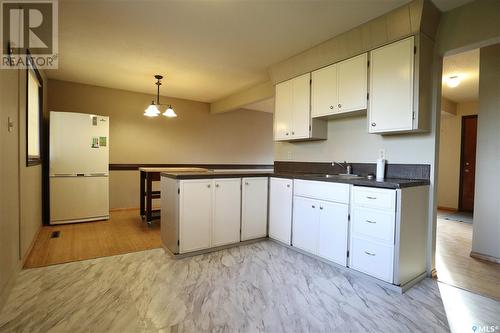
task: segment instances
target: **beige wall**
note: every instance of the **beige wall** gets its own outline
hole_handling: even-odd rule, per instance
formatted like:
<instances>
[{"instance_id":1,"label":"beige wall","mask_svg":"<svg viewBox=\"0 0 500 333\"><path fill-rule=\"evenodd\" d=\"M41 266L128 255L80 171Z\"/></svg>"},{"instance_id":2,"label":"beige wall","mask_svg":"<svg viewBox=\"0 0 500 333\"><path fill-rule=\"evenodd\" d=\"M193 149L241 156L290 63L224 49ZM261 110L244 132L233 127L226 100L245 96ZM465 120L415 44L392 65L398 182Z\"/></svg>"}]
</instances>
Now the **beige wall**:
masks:
<instances>
[{"instance_id":1,"label":"beige wall","mask_svg":"<svg viewBox=\"0 0 500 333\"><path fill-rule=\"evenodd\" d=\"M211 114L209 104L167 97L161 97L162 102L173 104L178 117L173 119L168 119L164 117L150 118L143 116L144 110L151 101L151 95L60 81L50 80L49 101L49 109L53 111L64 111L90 113L110 116L110 163L178 163L273 164L272 127L272 114L257 111L241 110L220 114ZM114 171L110 175L110 204L112 208L138 207L138 172Z\"/></svg>"},{"instance_id":2,"label":"beige wall","mask_svg":"<svg viewBox=\"0 0 500 333\"><path fill-rule=\"evenodd\" d=\"M9 70L1 69L0 75L0 175L0 309L5 301L11 286L33 242L36 235L42 224L41 199L41 165L26 168L26 101L26 70ZM7 124L8 118L12 119L14 125L13 130L9 132Z\"/></svg>"},{"instance_id":3,"label":"beige wall","mask_svg":"<svg viewBox=\"0 0 500 333\"><path fill-rule=\"evenodd\" d=\"M438 206L446 208L458 209L459 191L460 169L461 141L461 130L462 116L470 115L474 115L478 113L478 101L472 101L457 104L456 115L446 114L441 113L440 140L440 146L438 178L439 179L438 188Z\"/></svg>"},{"instance_id":4,"label":"beige wall","mask_svg":"<svg viewBox=\"0 0 500 333\"><path fill-rule=\"evenodd\" d=\"M480 99L478 122L478 139L476 165L476 183L472 251L485 255L500 259L500 136L500 44L480 49L479 101Z\"/></svg>"}]
</instances>

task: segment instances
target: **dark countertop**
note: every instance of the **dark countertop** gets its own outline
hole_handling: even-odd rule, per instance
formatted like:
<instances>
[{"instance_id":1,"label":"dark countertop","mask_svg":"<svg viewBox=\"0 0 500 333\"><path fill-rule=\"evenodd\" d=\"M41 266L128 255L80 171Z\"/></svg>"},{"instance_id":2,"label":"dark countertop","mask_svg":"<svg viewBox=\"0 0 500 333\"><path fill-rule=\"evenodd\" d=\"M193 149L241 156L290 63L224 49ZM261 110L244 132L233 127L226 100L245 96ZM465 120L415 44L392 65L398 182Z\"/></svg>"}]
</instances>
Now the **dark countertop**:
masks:
<instances>
[{"instance_id":1,"label":"dark countertop","mask_svg":"<svg viewBox=\"0 0 500 333\"><path fill-rule=\"evenodd\" d=\"M317 181L321 181L350 184L360 186L394 189L428 185L430 184L429 180L421 179L404 179L388 178L383 181L370 180L365 177L361 178L339 178L337 177L327 178L320 174L285 173L276 173L272 170L209 170L205 172L162 172L161 176L180 180L187 179L199 179L228 178L251 177L260 177L264 176L291 179L300 179Z\"/></svg>"}]
</instances>

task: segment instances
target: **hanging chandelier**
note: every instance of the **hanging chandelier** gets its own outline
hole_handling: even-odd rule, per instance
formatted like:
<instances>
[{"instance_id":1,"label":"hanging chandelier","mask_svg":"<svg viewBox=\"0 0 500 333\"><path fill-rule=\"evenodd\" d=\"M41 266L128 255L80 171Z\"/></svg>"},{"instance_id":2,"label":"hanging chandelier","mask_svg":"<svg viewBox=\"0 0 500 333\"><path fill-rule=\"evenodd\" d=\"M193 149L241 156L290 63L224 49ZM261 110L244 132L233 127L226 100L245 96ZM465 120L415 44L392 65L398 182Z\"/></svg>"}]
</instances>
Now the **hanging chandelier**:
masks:
<instances>
[{"instance_id":1,"label":"hanging chandelier","mask_svg":"<svg viewBox=\"0 0 500 333\"><path fill-rule=\"evenodd\" d=\"M161 113L160 109L165 106L167 106L166 110L164 111L162 115L170 118L174 117L178 117L177 116L171 105L164 104L160 104L160 97L159 93L160 89L161 81L164 77L161 75L156 75L154 76L158 82L154 83L157 85L157 90L156 103L154 99L151 104L147 107L144 113L145 116L150 117L155 117L160 115Z\"/></svg>"}]
</instances>

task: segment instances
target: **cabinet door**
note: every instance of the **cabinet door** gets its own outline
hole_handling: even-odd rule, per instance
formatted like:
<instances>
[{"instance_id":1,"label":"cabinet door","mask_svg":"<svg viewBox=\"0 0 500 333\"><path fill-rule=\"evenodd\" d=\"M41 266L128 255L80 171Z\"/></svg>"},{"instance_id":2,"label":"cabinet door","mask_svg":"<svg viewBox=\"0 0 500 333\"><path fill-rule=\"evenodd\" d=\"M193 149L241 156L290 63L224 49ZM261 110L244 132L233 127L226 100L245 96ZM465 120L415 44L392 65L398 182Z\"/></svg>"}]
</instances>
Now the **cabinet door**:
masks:
<instances>
[{"instance_id":1,"label":"cabinet door","mask_svg":"<svg viewBox=\"0 0 500 333\"><path fill-rule=\"evenodd\" d=\"M370 87L369 108L368 112L369 116L369 129L370 133L381 133L410 131L413 127L413 94L414 72L414 37L408 38L371 51L370 56Z\"/></svg>"},{"instance_id":2,"label":"cabinet door","mask_svg":"<svg viewBox=\"0 0 500 333\"><path fill-rule=\"evenodd\" d=\"M274 138L276 141L283 140L287 140L290 138L291 128L292 96L292 85L291 80L280 83L278 83L275 88L275 103L274 126Z\"/></svg>"},{"instance_id":3,"label":"cabinet door","mask_svg":"<svg viewBox=\"0 0 500 333\"><path fill-rule=\"evenodd\" d=\"M269 237L277 240L289 245L291 245L291 233L292 211L293 182L290 179L270 178L269 223Z\"/></svg>"},{"instance_id":4,"label":"cabinet door","mask_svg":"<svg viewBox=\"0 0 500 333\"><path fill-rule=\"evenodd\" d=\"M240 238L241 194L241 178L230 178L228 179L214 179L214 186L213 220L212 229L212 247L239 242Z\"/></svg>"},{"instance_id":5,"label":"cabinet door","mask_svg":"<svg viewBox=\"0 0 500 333\"><path fill-rule=\"evenodd\" d=\"M325 202L320 201L319 204L320 213L319 218L319 236L318 255L341 265L346 266L347 264L347 251L348 247L347 243L348 235L348 205Z\"/></svg>"},{"instance_id":6,"label":"cabinet door","mask_svg":"<svg viewBox=\"0 0 500 333\"><path fill-rule=\"evenodd\" d=\"M311 113L312 117L322 116L334 114L337 110L338 100L337 75L337 65L335 64L312 72L311 97Z\"/></svg>"},{"instance_id":7,"label":"cabinet door","mask_svg":"<svg viewBox=\"0 0 500 333\"><path fill-rule=\"evenodd\" d=\"M187 180L181 181L180 196L180 253L184 253L209 248L211 244L211 240L210 229L212 217L212 180L205 180Z\"/></svg>"},{"instance_id":8,"label":"cabinet door","mask_svg":"<svg viewBox=\"0 0 500 333\"><path fill-rule=\"evenodd\" d=\"M320 213L318 201L302 197L294 196L293 217L293 225L292 242L293 246L311 253L317 254L318 246L319 220Z\"/></svg>"},{"instance_id":9,"label":"cabinet door","mask_svg":"<svg viewBox=\"0 0 500 333\"><path fill-rule=\"evenodd\" d=\"M310 73L307 73L291 80L292 82L292 130L291 135L293 139L309 138L310 120Z\"/></svg>"},{"instance_id":10,"label":"cabinet door","mask_svg":"<svg viewBox=\"0 0 500 333\"><path fill-rule=\"evenodd\" d=\"M241 240L248 240L267 236L268 188L268 177L264 178L242 178L242 215Z\"/></svg>"},{"instance_id":11,"label":"cabinet door","mask_svg":"<svg viewBox=\"0 0 500 333\"><path fill-rule=\"evenodd\" d=\"M367 107L367 78L368 74L367 65L367 53L343 61L338 64L338 102L336 106L338 113L348 112L366 109Z\"/></svg>"}]
</instances>

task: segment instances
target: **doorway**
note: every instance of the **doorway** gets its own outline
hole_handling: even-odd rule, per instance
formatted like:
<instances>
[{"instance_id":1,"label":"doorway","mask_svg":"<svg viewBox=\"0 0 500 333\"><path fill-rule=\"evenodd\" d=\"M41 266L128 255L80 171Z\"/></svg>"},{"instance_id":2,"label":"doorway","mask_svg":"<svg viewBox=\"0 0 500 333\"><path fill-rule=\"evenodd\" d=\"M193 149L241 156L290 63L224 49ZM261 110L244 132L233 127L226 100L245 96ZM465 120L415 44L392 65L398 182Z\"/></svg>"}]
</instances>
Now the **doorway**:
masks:
<instances>
[{"instance_id":1,"label":"doorway","mask_svg":"<svg viewBox=\"0 0 500 333\"><path fill-rule=\"evenodd\" d=\"M438 192L438 212L436 238L436 268L438 280L445 283L480 294L499 299L498 281L500 277L500 270L497 264L479 260L471 257L474 216L474 205L476 166L476 156L478 129L479 97L479 48L443 58L442 106L441 113L439 163L437 188Z\"/></svg>"}]
</instances>

